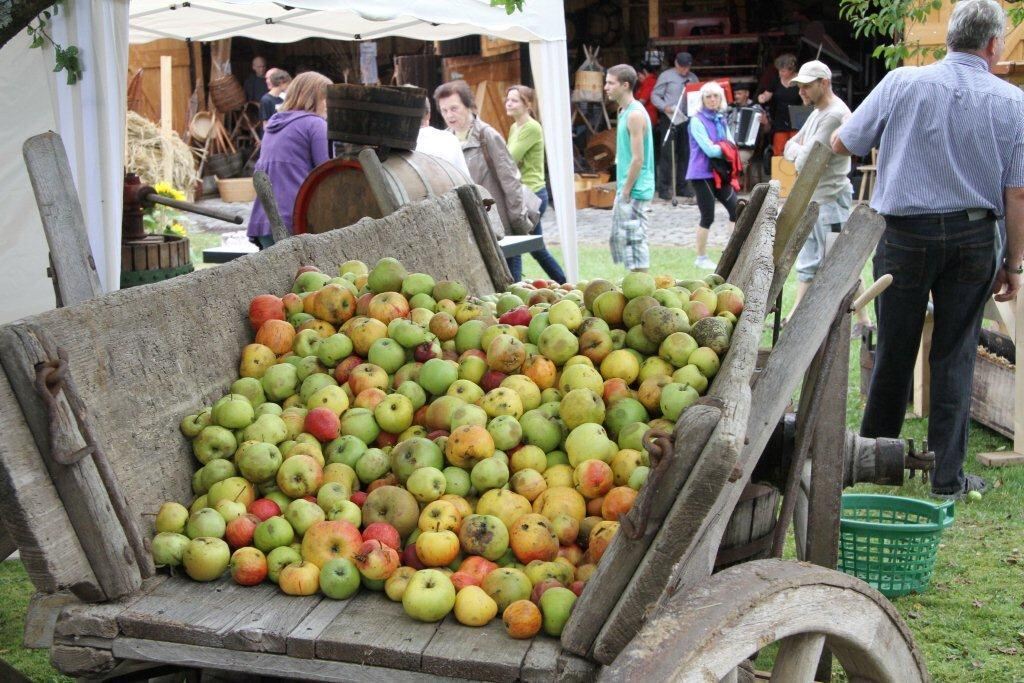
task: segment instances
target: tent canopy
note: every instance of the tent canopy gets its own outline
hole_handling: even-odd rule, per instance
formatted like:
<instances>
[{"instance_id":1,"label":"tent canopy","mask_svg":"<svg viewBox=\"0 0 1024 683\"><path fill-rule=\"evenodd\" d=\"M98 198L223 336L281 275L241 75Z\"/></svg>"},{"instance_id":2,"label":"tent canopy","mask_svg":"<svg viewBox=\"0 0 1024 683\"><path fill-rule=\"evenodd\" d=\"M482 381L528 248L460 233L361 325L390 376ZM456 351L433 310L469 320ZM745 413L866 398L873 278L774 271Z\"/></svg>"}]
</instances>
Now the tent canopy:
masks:
<instances>
[{"instance_id":1,"label":"tent canopy","mask_svg":"<svg viewBox=\"0 0 1024 683\"><path fill-rule=\"evenodd\" d=\"M522 12L507 13L503 6L492 7L489 0L297 0L286 5L248 0L206 0L174 4L158 0L132 0L129 6L129 42L141 43L163 38L199 41L210 41L239 35L267 42L290 42L311 37L347 40L370 40L387 36L399 36L422 40L444 40L472 34L482 34L528 43L541 117L545 124L545 142L551 186L566 273L572 281L578 280L569 91L564 9L561 0L525 0Z\"/></svg>"},{"instance_id":2,"label":"tent canopy","mask_svg":"<svg viewBox=\"0 0 1024 683\"><path fill-rule=\"evenodd\" d=\"M247 0L217 1L213 0L185 3L170 3L159 0L132 0L130 7L130 42L141 43L161 38L190 39L196 41L209 41L234 36L243 36L267 42L290 42L311 37L333 38L343 40L369 40L385 36L398 36L422 40L444 40L477 33L486 33L521 42L565 39L565 26L560 3L549 0L526 0L523 11L508 15L502 7L491 7L488 0L439 0L435 2L410 2L406 0L301 0L285 5ZM557 5L558 12L549 11Z\"/></svg>"}]
</instances>

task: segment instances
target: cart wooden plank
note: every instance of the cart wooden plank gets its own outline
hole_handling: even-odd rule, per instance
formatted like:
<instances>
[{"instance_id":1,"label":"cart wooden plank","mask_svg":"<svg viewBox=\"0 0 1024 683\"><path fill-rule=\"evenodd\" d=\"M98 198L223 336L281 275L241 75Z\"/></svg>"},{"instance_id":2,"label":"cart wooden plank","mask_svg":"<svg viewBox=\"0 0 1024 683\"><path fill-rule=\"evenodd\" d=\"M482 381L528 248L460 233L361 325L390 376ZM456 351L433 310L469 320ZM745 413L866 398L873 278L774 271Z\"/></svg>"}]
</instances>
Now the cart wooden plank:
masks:
<instances>
[{"instance_id":1,"label":"cart wooden plank","mask_svg":"<svg viewBox=\"0 0 1024 683\"><path fill-rule=\"evenodd\" d=\"M493 620L486 626L476 628L461 625L450 614L441 624L423 653L421 671L446 676L499 682L519 679L523 662L531 646L531 640L516 640L509 637L500 618Z\"/></svg>"},{"instance_id":2,"label":"cart wooden plank","mask_svg":"<svg viewBox=\"0 0 1024 683\"><path fill-rule=\"evenodd\" d=\"M349 604L348 600L343 601L328 599L324 599L299 623L287 637L287 655L311 659L316 657L315 648L317 640L325 629L346 610Z\"/></svg>"},{"instance_id":3,"label":"cart wooden plank","mask_svg":"<svg viewBox=\"0 0 1024 683\"><path fill-rule=\"evenodd\" d=\"M296 679L313 681L365 683L430 683L447 680L437 676L336 661L313 660L276 654L234 651L213 647L164 642L156 640L122 637L113 641L112 650L114 656L120 659L155 662L173 662L179 666L226 671L235 673L243 671L248 674L278 679L283 675Z\"/></svg>"},{"instance_id":4,"label":"cart wooden plank","mask_svg":"<svg viewBox=\"0 0 1024 683\"><path fill-rule=\"evenodd\" d=\"M0 367L0 406L7 406L15 410L0 410L0 487L0 508L5 526L18 546L21 560L36 590L45 593L54 592L67 585L81 598L102 595L96 578L48 472L44 467L31 431L17 408L18 404L5 372Z\"/></svg>"},{"instance_id":5,"label":"cart wooden plank","mask_svg":"<svg viewBox=\"0 0 1024 683\"><path fill-rule=\"evenodd\" d=\"M530 647L522 663L520 674L520 680L524 683L547 683L556 679L556 669L562 646L559 640L542 635L538 635L532 639Z\"/></svg>"},{"instance_id":6,"label":"cart wooden plank","mask_svg":"<svg viewBox=\"0 0 1024 683\"><path fill-rule=\"evenodd\" d=\"M391 668L415 671L420 670L423 653L438 628L438 624L413 621L405 614L401 604L389 600L379 594L365 591L349 599L348 607L323 631L316 643L316 657L322 659L367 664L386 662Z\"/></svg>"},{"instance_id":7,"label":"cart wooden plank","mask_svg":"<svg viewBox=\"0 0 1024 683\"><path fill-rule=\"evenodd\" d=\"M272 583L251 587L238 586L228 576L213 582L200 583L181 576L170 578L118 616L118 625L125 636L169 642L202 645L212 647L225 647L224 636L233 626L271 598L279 590Z\"/></svg>"},{"instance_id":8,"label":"cart wooden plank","mask_svg":"<svg viewBox=\"0 0 1024 683\"><path fill-rule=\"evenodd\" d=\"M324 599L322 595L308 596L291 596L276 590L254 609L247 613L224 634L224 643L227 648L241 650L285 654L287 649L287 638Z\"/></svg>"}]
</instances>

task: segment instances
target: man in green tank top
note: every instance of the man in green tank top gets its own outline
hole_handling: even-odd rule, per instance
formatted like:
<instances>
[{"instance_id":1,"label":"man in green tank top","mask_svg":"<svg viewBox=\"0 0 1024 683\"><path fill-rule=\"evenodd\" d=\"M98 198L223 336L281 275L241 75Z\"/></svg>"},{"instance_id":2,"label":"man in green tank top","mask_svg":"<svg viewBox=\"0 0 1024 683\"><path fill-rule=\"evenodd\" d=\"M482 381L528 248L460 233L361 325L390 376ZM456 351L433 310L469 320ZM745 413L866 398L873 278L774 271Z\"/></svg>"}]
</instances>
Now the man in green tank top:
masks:
<instances>
[{"instance_id":1,"label":"man in green tank top","mask_svg":"<svg viewBox=\"0 0 1024 683\"><path fill-rule=\"evenodd\" d=\"M613 221L610 241L611 253L614 262L623 264L632 271L647 271L650 265L646 232L647 222L646 212L654 195L654 148L650 119L645 109L632 95L637 81L636 71L630 65L620 64L607 69L604 89L607 97L618 105L616 157L616 195L613 207Z\"/></svg>"}]
</instances>

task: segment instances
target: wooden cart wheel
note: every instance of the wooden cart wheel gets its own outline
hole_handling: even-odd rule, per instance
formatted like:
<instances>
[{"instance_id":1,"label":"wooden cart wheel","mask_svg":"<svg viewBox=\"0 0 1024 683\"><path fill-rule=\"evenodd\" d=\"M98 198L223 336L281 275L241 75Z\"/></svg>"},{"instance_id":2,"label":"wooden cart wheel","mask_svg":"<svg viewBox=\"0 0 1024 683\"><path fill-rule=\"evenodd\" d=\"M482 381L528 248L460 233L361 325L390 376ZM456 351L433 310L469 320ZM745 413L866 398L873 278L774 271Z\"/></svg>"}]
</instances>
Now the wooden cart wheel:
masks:
<instances>
[{"instance_id":1,"label":"wooden cart wheel","mask_svg":"<svg viewBox=\"0 0 1024 683\"><path fill-rule=\"evenodd\" d=\"M813 681L822 649L826 644L841 665L850 681L889 683L916 683L930 680L923 657L914 644L911 632L890 602L861 580L818 566L782 560L762 560L742 564L720 572L692 590L668 597L611 665L602 671L600 680L736 681L748 657L774 643L780 643L771 681L797 683Z\"/></svg>"}]
</instances>

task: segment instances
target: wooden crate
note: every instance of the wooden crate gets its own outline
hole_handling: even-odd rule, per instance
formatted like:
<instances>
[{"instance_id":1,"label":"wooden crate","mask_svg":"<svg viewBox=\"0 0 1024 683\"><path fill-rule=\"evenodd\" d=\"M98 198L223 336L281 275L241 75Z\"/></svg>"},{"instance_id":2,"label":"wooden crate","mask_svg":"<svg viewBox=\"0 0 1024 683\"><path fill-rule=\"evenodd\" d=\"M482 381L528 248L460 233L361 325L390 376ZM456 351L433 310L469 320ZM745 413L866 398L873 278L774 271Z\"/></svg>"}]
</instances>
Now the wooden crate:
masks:
<instances>
[{"instance_id":1,"label":"wooden crate","mask_svg":"<svg viewBox=\"0 0 1024 683\"><path fill-rule=\"evenodd\" d=\"M971 418L1010 439L1014 439L1014 366L996 361L979 351L976 362L971 394Z\"/></svg>"},{"instance_id":2,"label":"wooden crate","mask_svg":"<svg viewBox=\"0 0 1024 683\"><path fill-rule=\"evenodd\" d=\"M791 162L781 157L772 157L771 174L771 179L779 181L781 185L779 196L783 198L787 197L792 189L797 177L797 173L795 165Z\"/></svg>"},{"instance_id":3,"label":"wooden crate","mask_svg":"<svg viewBox=\"0 0 1024 683\"><path fill-rule=\"evenodd\" d=\"M603 209L611 209L614 203L616 188L616 183L606 183L604 184L595 186L590 188L589 193L589 202L591 207Z\"/></svg>"},{"instance_id":4,"label":"wooden crate","mask_svg":"<svg viewBox=\"0 0 1024 683\"><path fill-rule=\"evenodd\" d=\"M589 188L585 189L578 189L575 193L575 205L577 210L582 209L589 208Z\"/></svg>"}]
</instances>

